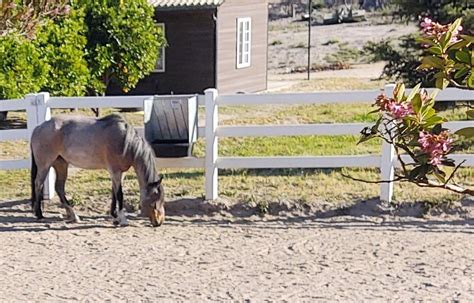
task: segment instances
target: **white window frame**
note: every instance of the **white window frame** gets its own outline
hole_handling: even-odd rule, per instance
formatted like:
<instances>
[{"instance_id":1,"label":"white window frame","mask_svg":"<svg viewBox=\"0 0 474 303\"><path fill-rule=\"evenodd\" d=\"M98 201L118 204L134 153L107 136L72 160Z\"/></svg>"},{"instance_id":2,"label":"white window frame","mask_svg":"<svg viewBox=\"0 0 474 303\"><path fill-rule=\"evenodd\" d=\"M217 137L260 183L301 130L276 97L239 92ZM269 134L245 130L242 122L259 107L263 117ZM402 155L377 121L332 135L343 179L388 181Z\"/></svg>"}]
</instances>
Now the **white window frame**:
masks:
<instances>
[{"instance_id":1,"label":"white window frame","mask_svg":"<svg viewBox=\"0 0 474 303\"><path fill-rule=\"evenodd\" d=\"M251 17L245 17L243 18L237 18L236 31L236 66L239 70L239 68L245 68L251 66L251 51L252 41L251 37L252 27ZM248 23L248 29L244 26Z\"/></svg>"},{"instance_id":2,"label":"white window frame","mask_svg":"<svg viewBox=\"0 0 474 303\"><path fill-rule=\"evenodd\" d=\"M155 72L165 72L165 58L166 60L165 53L165 46L162 46L160 50L160 51L159 55L155 64L155 69L152 71ZM166 37L165 32L165 23L157 23L156 26L162 28L162 32L165 37ZM158 63L161 59L162 63L162 67L160 68L158 68Z\"/></svg>"}]
</instances>

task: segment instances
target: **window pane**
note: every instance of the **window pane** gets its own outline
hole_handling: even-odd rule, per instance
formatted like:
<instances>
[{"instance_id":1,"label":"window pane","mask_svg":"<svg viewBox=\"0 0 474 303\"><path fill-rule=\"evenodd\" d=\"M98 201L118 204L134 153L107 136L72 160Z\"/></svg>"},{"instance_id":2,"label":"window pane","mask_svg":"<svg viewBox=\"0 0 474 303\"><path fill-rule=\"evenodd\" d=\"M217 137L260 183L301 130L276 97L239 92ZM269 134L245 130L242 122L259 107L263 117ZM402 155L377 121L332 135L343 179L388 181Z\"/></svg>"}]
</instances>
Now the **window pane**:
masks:
<instances>
[{"instance_id":1,"label":"window pane","mask_svg":"<svg viewBox=\"0 0 474 303\"><path fill-rule=\"evenodd\" d=\"M250 66L251 48L251 43L250 45L251 37L251 21L248 17L246 18L238 18L237 20L236 44L237 42L236 49L236 60L237 68L241 68Z\"/></svg>"},{"instance_id":2,"label":"window pane","mask_svg":"<svg viewBox=\"0 0 474 303\"><path fill-rule=\"evenodd\" d=\"M161 47L159 51L158 57L155 66L155 71L165 72L165 47ZM165 34L165 27L164 23L158 23L160 24L156 24L157 28L161 31L164 36Z\"/></svg>"},{"instance_id":3,"label":"window pane","mask_svg":"<svg viewBox=\"0 0 474 303\"><path fill-rule=\"evenodd\" d=\"M238 44L239 48L238 53L239 62L240 64L243 63L243 56L244 38L243 23L239 23L239 39Z\"/></svg>"}]
</instances>

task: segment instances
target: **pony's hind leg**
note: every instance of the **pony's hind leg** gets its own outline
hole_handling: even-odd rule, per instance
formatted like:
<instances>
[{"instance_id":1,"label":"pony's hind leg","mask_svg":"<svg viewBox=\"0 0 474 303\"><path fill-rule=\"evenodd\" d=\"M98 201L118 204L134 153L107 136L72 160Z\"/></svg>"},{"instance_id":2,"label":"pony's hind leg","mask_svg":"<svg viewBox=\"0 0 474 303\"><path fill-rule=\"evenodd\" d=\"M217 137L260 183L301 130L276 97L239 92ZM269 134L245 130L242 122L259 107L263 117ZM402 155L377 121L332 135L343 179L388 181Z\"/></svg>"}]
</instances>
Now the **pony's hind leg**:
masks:
<instances>
[{"instance_id":1,"label":"pony's hind leg","mask_svg":"<svg viewBox=\"0 0 474 303\"><path fill-rule=\"evenodd\" d=\"M65 183L67 178L68 168L68 164L62 157L58 157L53 164L53 166L56 172L55 190L59 197L62 205L66 210L66 220L69 222L76 223L80 222L80 218L76 215L72 206L66 197L65 192Z\"/></svg>"},{"instance_id":2,"label":"pony's hind leg","mask_svg":"<svg viewBox=\"0 0 474 303\"><path fill-rule=\"evenodd\" d=\"M34 213L37 218L38 219L42 219L44 218L41 207L41 203L43 198L43 193L44 183L47 176L49 172L49 166L46 168L38 169L37 173L34 180L34 193L33 198L34 196L33 207Z\"/></svg>"}]
</instances>

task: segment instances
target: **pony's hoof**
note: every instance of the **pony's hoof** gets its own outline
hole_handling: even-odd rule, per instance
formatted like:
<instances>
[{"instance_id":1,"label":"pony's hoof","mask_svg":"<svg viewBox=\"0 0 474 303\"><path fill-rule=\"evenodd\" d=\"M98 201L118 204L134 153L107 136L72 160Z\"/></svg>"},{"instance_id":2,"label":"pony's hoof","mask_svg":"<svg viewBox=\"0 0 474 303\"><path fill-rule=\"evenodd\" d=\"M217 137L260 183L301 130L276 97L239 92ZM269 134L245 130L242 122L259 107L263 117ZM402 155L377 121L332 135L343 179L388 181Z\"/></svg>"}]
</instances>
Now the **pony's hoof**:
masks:
<instances>
[{"instance_id":1,"label":"pony's hoof","mask_svg":"<svg viewBox=\"0 0 474 303\"><path fill-rule=\"evenodd\" d=\"M66 223L81 223L81 221L79 217L74 213L73 214L69 213L67 213L62 215L63 218Z\"/></svg>"},{"instance_id":2,"label":"pony's hoof","mask_svg":"<svg viewBox=\"0 0 474 303\"><path fill-rule=\"evenodd\" d=\"M76 218L70 218L65 221L67 223L81 223L81 221L79 217L74 217Z\"/></svg>"},{"instance_id":3,"label":"pony's hoof","mask_svg":"<svg viewBox=\"0 0 474 303\"><path fill-rule=\"evenodd\" d=\"M118 219L114 219L112 222L114 226L118 226L123 227L130 225L129 224L127 220L122 220L121 222L121 220L117 218Z\"/></svg>"}]
</instances>

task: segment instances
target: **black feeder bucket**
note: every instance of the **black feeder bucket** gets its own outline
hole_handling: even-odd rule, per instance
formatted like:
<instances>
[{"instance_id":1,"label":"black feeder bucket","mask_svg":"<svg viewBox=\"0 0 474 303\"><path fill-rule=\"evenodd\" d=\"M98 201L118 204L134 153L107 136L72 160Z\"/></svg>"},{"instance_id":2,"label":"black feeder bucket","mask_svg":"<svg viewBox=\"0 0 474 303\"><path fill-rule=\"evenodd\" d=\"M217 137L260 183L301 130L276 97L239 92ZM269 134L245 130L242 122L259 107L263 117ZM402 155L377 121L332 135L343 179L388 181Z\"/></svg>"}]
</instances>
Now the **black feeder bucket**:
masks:
<instances>
[{"instance_id":1,"label":"black feeder bucket","mask_svg":"<svg viewBox=\"0 0 474 303\"><path fill-rule=\"evenodd\" d=\"M180 157L187 157L192 155L192 148L197 139L198 123L198 103L197 96L193 96L189 97L185 96L169 96L163 97L157 96L152 99L145 100L144 106L145 126L145 137L152 147L155 153L156 157L167 157L171 158Z\"/></svg>"}]
</instances>

